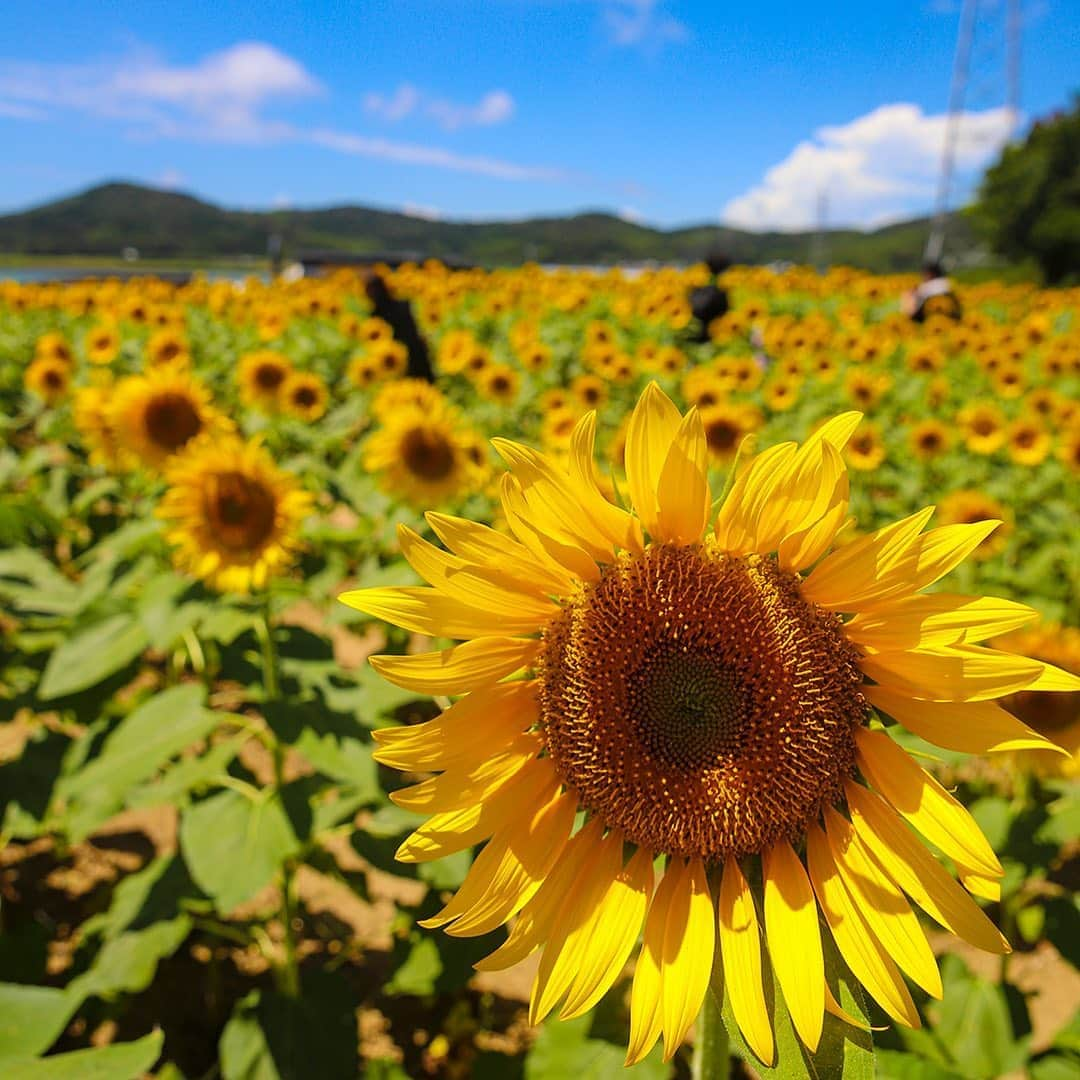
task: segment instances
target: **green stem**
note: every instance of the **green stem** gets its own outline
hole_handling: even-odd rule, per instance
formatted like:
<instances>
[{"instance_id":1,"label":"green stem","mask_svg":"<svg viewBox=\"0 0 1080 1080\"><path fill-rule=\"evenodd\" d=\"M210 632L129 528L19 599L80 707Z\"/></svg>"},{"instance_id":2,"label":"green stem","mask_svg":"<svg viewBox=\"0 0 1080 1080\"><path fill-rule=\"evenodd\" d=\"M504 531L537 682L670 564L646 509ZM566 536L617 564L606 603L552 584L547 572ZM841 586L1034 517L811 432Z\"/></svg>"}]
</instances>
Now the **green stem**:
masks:
<instances>
[{"instance_id":1,"label":"green stem","mask_svg":"<svg viewBox=\"0 0 1080 1080\"><path fill-rule=\"evenodd\" d=\"M713 989L710 985L695 1025L695 1040L691 1071L692 1080L728 1080L730 1073L730 1057L728 1036L721 1012L721 1004L717 1000Z\"/></svg>"},{"instance_id":2,"label":"green stem","mask_svg":"<svg viewBox=\"0 0 1080 1080\"><path fill-rule=\"evenodd\" d=\"M283 994L295 998L300 996L300 983L294 922L296 918L295 889L295 865L290 858L282 864L281 905L280 916L283 928L284 961L277 973L279 988ZM278 700L280 692L278 659L271 622L270 600L268 595L263 612L256 621L256 632L259 640L263 664L264 688L264 701L271 702ZM275 794L284 788L285 746L274 736L271 748L273 764Z\"/></svg>"}]
</instances>

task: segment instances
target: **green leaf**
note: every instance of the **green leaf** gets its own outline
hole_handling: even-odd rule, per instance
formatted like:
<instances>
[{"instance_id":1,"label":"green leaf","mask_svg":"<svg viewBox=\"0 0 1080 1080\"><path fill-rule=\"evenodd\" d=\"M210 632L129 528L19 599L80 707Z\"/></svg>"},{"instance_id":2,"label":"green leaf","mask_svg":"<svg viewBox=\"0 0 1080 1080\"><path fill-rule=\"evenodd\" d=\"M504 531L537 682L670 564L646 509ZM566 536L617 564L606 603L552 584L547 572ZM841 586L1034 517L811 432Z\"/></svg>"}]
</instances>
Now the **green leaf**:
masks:
<instances>
[{"instance_id":1,"label":"green leaf","mask_svg":"<svg viewBox=\"0 0 1080 1080\"><path fill-rule=\"evenodd\" d=\"M239 1002L223 1033L219 1044L221 1073L224 1080L307 1080L316 1076L320 1080L353 1080L357 1073L357 1049L355 1007L352 991L342 976L324 973L313 973L304 977L301 997L291 998L276 993L255 991Z\"/></svg>"},{"instance_id":2,"label":"green leaf","mask_svg":"<svg viewBox=\"0 0 1080 1080\"><path fill-rule=\"evenodd\" d=\"M281 801L274 795L264 795L254 799L229 788L187 808L180 819L180 843L184 858L197 885L215 900L218 910L226 914L252 897L271 880L285 860L299 853L299 844Z\"/></svg>"},{"instance_id":3,"label":"green leaf","mask_svg":"<svg viewBox=\"0 0 1080 1080\"><path fill-rule=\"evenodd\" d=\"M880 1076L895 1080L963 1080L961 1075L916 1055L900 1051L879 1049L876 1054L876 1060Z\"/></svg>"},{"instance_id":4,"label":"green leaf","mask_svg":"<svg viewBox=\"0 0 1080 1080\"><path fill-rule=\"evenodd\" d=\"M86 628L64 642L51 655L37 689L37 697L43 701L50 701L96 685L112 674L126 667L141 654L147 643L146 633L139 620L131 614L118 614Z\"/></svg>"},{"instance_id":5,"label":"green leaf","mask_svg":"<svg viewBox=\"0 0 1080 1080\"><path fill-rule=\"evenodd\" d=\"M5 983L0 983L0 1067L13 1060L33 1057L46 1051L61 1033L82 999L68 991L50 987Z\"/></svg>"},{"instance_id":6,"label":"green leaf","mask_svg":"<svg viewBox=\"0 0 1080 1080\"><path fill-rule=\"evenodd\" d=\"M107 939L115 938L126 930L136 930L148 927L162 920L173 919L180 911L180 900L189 897L200 897L201 893L192 881L183 860L176 853L152 859L144 868L123 878L115 887L110 905L106 911L92 917L82 924L81 932L84 939L98 933Z\"/></svg>"},{"instance_id":7,"label":"green leaf","mask_svg":"<svg viewBox=\"0 0 1080 1080\"><path fill-rule=\"evenodd\" d=\"M244 735L217 742L202 754L181 759L171 765L159 776L153 778L130 792L125 800L126 807L133 808L160 805L181 805L192 793L212 785L222 777L244 741Z\"/></svg>"},{"instance_id":8,"label":"green leaf","mask_svg":"<svg viewBox=\"0 0 1080 1080\"><path fill-rule=\"evenodd\" d=\"M70 831L75 840L81 839L125 804L125 795L136 785L148 779L167 761L208 734L218 724L215 714L203 708L204 688L199 684L187 684L171 688L151 698L125 718L108 737L99 756L61 783L61 792L73 805L69 813Z\"/></svg>"},{"instance_id":9,"label":"green leaf","mask_svg":"<svg viewBox=\"0 0 1080 1080\"><path fill-rule=\"evenodd\" d=\"M437 943L431 934L414 935L403 959L393 965L393 974L383 988L384 992L392 996L404 994L408 995L425 996L434 994L437 980L444 970Z\"/></svg>"},{"instance_id":10,"label":"green leaf","mask_svg":"<svg viewBox=\"0 0 1080 1080\"><path fill-rule=\"evenodd\" d=\"M672 1067L662 1062L662 1051L659 1043L648 1056L629 1073L624 1066L626 1047L603 1040L589 1037L592 1016L587 1015L570 1021L549 1021L542 1026L536 1041L526 1057L524 1073L525 1080L613 1080L630 1077L634 1080L663 1080L671 1075Z\"/></svg>"},{"instance_id":11,"label":"green leaf","mask_svg":"<svg viewBox=\"0 0 1080 1080\"><path fill-rule=\"evenodd\" d=\"M153 980L159 961L175 952L190 933L192 920L182 914L171 920L158 922L141 930L124 932L103 945L90 969L70 983L70 989L83 997L94 996L109 998L121 993L137 993L145 989Z\"/></svg>"},{"instance_id":12,"label":"green leaf","mask_svg":"<svg viewBox=\"0 0 1080 1080\"><path fill-rule=\"evenodd\" d=\"M156 1031L134 1042L81 1050L38 1059L8 1064L4 1070L4 1080L135 1080L149 1071L160 1057L164 1036L161 1031Z\"/></svg>"}]
</instances>

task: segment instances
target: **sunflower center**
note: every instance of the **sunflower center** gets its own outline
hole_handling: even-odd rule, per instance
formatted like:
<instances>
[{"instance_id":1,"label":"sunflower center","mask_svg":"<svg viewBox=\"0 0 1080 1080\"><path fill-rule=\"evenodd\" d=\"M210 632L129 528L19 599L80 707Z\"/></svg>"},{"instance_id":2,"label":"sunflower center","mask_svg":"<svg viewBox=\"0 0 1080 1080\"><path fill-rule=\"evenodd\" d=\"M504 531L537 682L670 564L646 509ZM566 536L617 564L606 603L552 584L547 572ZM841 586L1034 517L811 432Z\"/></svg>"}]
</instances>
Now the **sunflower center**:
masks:
<instances>
[{"instance_id":1,"label":"sunflower center","mask_svg":"<svg viewBox=\"0 0 1080 1080\"><path fill-rule=\"evenodd\" d=\"M241 473L227 472L218 475L209 500L208 515L214 527L215 539L230 551L250 551L257 548L271 536L275 522L276 503L273 495L263 484Z\"/></svg>"},{"instance_id":2,"label":"sunflower center","mask_svg":"<svg viewBox=\"0 0 1080 1080\"><path fill-rule=\"evenodd\" d=\"M285 373L281 366L274 364L263 364L256 369L255 380L258 386L265 391L272 391L277 389L284 380Z\"/></svg>"},{"instance_id":3,"label":"sunflower center","mask_svg":"<svg viewBox=\"0 0 1080 1080\"><path fill-rule=\"evenodd\" d=\"M635 842L656 851L715 860L759 852L780 838L799 840L823 807L839 800L842 780L852 770L854 730L867 715L856 649L845 639L839 619L802 598L797 576L781 571L771 559L732 557L705 547L652 546L642 556L624 556L569 602L547 632L540 666L542 722L549 753L567 785L576 790L582 805Z\"/></svg>"},{"instance_id":4,"label":"sunflower center","mask_svg":"<svg viewBox=\"0 0 1080 1080\"><path fill-rule=\"evenodd\" d=\"M171 451L175 451L185 444L202 429L202 420L194 403L185 395L172 392L166 392L156 396L147 407L145 415L146 431L153 442Z\"/></svg>"},{"instance_id":5,"label":"sunflower center","mask_svg":"<svg viewBox=\"0 0 1080 1080\"><path fill-rule=\"evenodd\" d=\"M310 407L315 405L317 401L317 394L313 388L306 386L300 386L294 393L294 401L298 406L305 407Z\"/></svg>"},{"instance_id":6,"label":"sunflower center","mask_svg":"<svg viewBox=\"0 0 1080 1080\"><path fill-rule=\"evenodd\" d=\"M405 434L401 446L403 461L412 474L428 481L444 480L452 472L454 465L454 456L453 449L443 437L437 433L416 427Z\"/></svg>"},{"instance_id":7,"label":"sunflower center","mask_svg":"<svg viewBox=\"0 0 1080 1080\"><path fill-rule=\"evenodd\" d=\"M726 419L717 419L705 424L705 433L707 444L714 452L723 453L733 450L739 435L739 429L730 421Z\"/></svg>"}]
</instances>

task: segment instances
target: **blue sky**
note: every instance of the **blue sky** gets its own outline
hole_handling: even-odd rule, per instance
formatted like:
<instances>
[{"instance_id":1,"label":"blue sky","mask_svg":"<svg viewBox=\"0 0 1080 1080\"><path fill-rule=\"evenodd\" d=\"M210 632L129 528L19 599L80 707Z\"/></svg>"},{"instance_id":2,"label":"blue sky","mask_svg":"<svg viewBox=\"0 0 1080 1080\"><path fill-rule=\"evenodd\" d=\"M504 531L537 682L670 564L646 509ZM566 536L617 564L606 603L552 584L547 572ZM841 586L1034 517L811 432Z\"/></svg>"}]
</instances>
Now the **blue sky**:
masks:
<instances>
[{"instance_id":1,"label":"blue sky","mask_svg":"<svg viewBox=\"0 0 1080 1080\"><path fill-rule=\"evenodd\" d=\"M6 0L0 57L0 210L18 209L108 178L127 178L192 192L229 206L368 204L451 218L508 218L600 207L662 225L722 220L748 227L799 228L812 223L823 193L828 223L868 226L922 212L932 205L959 14L959 0L731 4L720 0L362 0L281 4L266 0L31 3ZM1076 63L1080 8L1073 0L1023 0L1021 122L1064 105L1080 86ZM959 153L961 198L1013 127L1005 103L1004 0L983 0Z\"/></svg>"}]
</instances>

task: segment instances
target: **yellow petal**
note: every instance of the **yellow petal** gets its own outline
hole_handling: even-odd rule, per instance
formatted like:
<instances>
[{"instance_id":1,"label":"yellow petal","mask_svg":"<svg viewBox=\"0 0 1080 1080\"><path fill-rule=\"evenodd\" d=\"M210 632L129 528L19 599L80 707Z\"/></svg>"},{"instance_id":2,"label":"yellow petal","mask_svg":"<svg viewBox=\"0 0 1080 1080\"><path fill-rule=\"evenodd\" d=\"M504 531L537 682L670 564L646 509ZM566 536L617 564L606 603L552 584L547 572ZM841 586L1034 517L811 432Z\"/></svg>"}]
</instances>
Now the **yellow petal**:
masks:
<instances>
[{"instance_id":1,"label":"yellow petal","mask_svg":"<svg viewBox=\"0 0 1080 1080\"><path fill-rule=\"evenodd\" d=\"M523 583L535 585L548 595L564 595L573 588L574 578L555 562L538 556L534 552L508 535L481 524L466 519L430 511L425 514L425 518L435 534L449 550L462 557L483 565L488 565Z\"/></svg>"},{"instance_id":2,"label":"yellow petal","mask_svg":"<svg viewBox=\"0 0 1080 1080\"><path fill-rule=\"evenodd\" d=\"M863 418L863 413L856 411L847 411L828 420L824 423L813 433L807 438L807 445L811 445L817 442L826 442L839 452L843 450Z\"/></svg>"},{"instance_id":3,"label":"yellow petal","mask_svg":"<svg viewBox=\"0 0 1080 1080\"><path fill-rule=\"evenodd\" d=\"M916 1029L921 1026L920 1018L899 970L877 940L856 906L834 863L825 835L818 826L812 824L807 833L807 857L809 874L822 911L831 930L838 949L851 971L883 1009L897 1022Z\"/></svg>"},{"instance_id":4,"label":"yellow petal","mask_svg":"<svg viewBox=\"0 0 1080 1080\"><path fill-rule=\"evenodd\" d=\"M1004 871L986 839L970 814L901 748L884 733L858 728L856 732L856 757L859 768L881 795L925 837L946 855L992 877L1000 877Z\"/></svg>"},{"instance_id":5,"label":"yellow petal","mask_svg":"<svg viewBox=\"0 0 1080 1080\"><path fill-rule=\"evenodd\" d=\"M770 1065L774 1055L774 1040L762 985L761 946L756 910L749 886L736 861L729 857L725 862L718 901L719 942L725 982L736 1021L749 1046L763 1063Z\"/></svg>"},{"instance_id":6,"label":"yellow petal","mask_svg":"<svg viewBox=\"0 0 1080 1080\"><path fill-rule=\"evenodd\" d=\"M974 895L991 902L999 902L1001 898L1001 886L996 877L988 876L975 870L971 870L957 862L957 870L961 881L966 889Z\"/></svg>"},{"instance_id":7,"label":"yellow petal","mask_svg":"<svg viewBox=\"0 0 1080 1080\"><path fill-rule=\"evenodd\" d=\"M564 1020L580 1016L595 1006L620 975L639 936L653 886L652 853L640 847L628 864L618 873L587 923L578 933L582 946L582 955L560 1016Z\"/></svg>"},{"instance_id":8,"label":"yellow petal","mask_svg":"<svg viewBox=\"0 0 1080 1080\"><path fill-rule=\"evenodd\" d=\"M490 955L475 964L476 970L487 971L504 970L522 961L547 941L565 898L593 858L604 829L603 823L597 818L592 818L581 830L569 839L552 871L523 908L506 941Z\"/></svg>"},{"instance_id":9,"label":"yellow petal","mask_svg":"<svg viewBox=\"0 0 1080 1080\"><path fill-rule=\"evenodd\" d=\"M384 679L400 687L426 695L457 695L489 686L533 663L541 647L541 642L535 639L499 637L484 637L442 650L413 655L376 655L369 657L370 664Z\"/></svg>"},{"instance_id":10,"label":"yellow petal","mask_svg":"<svg viewBox=\"0 0 1080 1080\"><path fill-rule=\"evenodd\" d=\"M758 519L763 507L767 504L780 480L788 475L796 452L796 444L788 442L775 445L754 458L734 483L717 516L714 528L717 544L722 550L735 554L746 554L757 551Z\"/></svg>"},{"instance_id":11,"label":"yellow petal","mask_svg":"<svg viewBox=\"0 0 1080 1080\"><path fill-rule=\"evenodd\" d=\"M380 745L374 754L376 760L391 767L411 771L434 771L455 768L479 766L496 751L505 747L539 719L538 683L534 681L518 681L483 688L462 698L432 720L417 725L382 728L376 731L373 738Z\"/></svg>"},{"instance_id":12,"label":"yellow petal","mask_svg":"<svg viewBox=\"0 0 1080 1080\"><path fill-rule=\"evenodd\" d=\"M993 701L962 703L920 701L908 697L882 685L862 687L864 695L876 709L896 720L911 732L936 745L955 751L975 754L1032 749L1055 750L1068 757L1066 751L1018 720Z\"/></svg>"},{"instance_id":13,"label":"yellow petal","mask_svg":"<svg viewBox=\"0 0 1080 1080\"><path fill-rule=\"evenodd\" d=\"M636 963L631 993L630 1028L626 1066L634 1065L646 1057L660 1036L663 1025L661 1001L661 965L669 909L673 900L673 885L677 884L674 863L665 874L652 898L645 924L642 946Z\"/></svg>"},{"instance_id":14,"label":"yellow petal","mask_svg":"<svg viewBox=\"0 0 1080 1080\"><path fill-rule=\"evenodd\" d=\"M530 504L516 478L507 472L500 480L500 498L507 523L519 541L543 563L552 562L574 578L587 581L599 580L600 572L595 559L579 546L560 537L560 525L545 508Z\"/></svg>"},{"instance_id":15,"label":"yellow petal","mask_svg":"<svg viewBox=\"0 0 1080 1080\"><path fill-rule=\"evenodd\" d=\"M940 999L942 995L941 979L934 956L915 915L895 883L885 875L861 844L850 823L828 806L825 813L827 839L833 859L849 892L864 918L889 955L911 979L933 997Z\"/></svg>"},{"instance_id":16,"label":"yellow petal","mask_svg":"<svg viewBox=\"0 0 1080 1080\"><path fill-rule=\"evenodd\" d=\"M555 795L522 824L518 823L504 834L497 834L479 853L457 893L439 914L419 924L429 928L446 925L446 932L454 936L479 936L506 922L533 896L558 858L569 837L577 809L576 798L572 793L565 792Z\"/></svg>"},{"instance_id":17,"label":"yellow petal","mask_svg":"<svg viewBox=\"0 0 1080 1080\"><path fill-rule=\"evenodd\" d=\"M500 611L495 612L472 606L442 594L434 588L414 587L388 587L354 590L340 595L340 601L371 616L415 632L434 637L470 638L519 633L529 634L538 631L541 625L535 617Z\"/></svg>"},{"instance_id":18,"label":"yellow petal","mask_svg":"<svg viewBox=\"0 0 1080 1080\"><path fill-rule=\"evenodd\" d=\"M894 651L975 642L1011 631L1038 617L1038 613L1027 605L992 597L974 597L943 593L906 597L877 607L873 611L857 615L843 626L848 639L880 651Z\"/></svg>"},{"instance_id":19,"label":"yellow petal","mask_svg":"<svg viewBox=\"0 0 1080 1080\"><path fill-rule=\"evenodd\" d=\"M822 1029L824 1000L824 965L816 901L803 865L789 843L782 839L764 854L763 863L765 924L771 965L796 1029L803 1043L813 1052L817 1049Z\"/></svg>"},{"instance_id":20,"label":"yellow petal","mask_svg":"<svg viewBox=\"0 0 1080 1080\"><path fill-rule=\"evenodd\" d=\"M554 464L544 455L528 447L496 437L491 444L509 465L530 506L546 513L561 538L583 549L594 559L610 562L614 546L592 519L578 497L578 492L566 472Z\"/></svg>"},{"instance_id":21,"label":"yellow petal","mask_svg":"<svg viewBox=\"0 0 1080 1080\"><path fill-rule=\"evenodd\" d=\"M643 538L640 523L633 515L608 501L598 488L595 469L594 452L596 413L591 411L576 424L571 436L569 463L569 475L579 499L599 528L614 545L636 553L643 551Z\"/></svg>"},{"instance_id":22,"label":"yellow petal","mask_svg":"<svg viewBox=\"0 0 1080 1080\"><path fill-rule=\"evenodd\" d=\"M622 834L617 831L597 843L592 856L584 865L583 871L565 893L559 912L552 924L534 983L530 1000L529 1023L534 1026L541 1022L568 990L583 956L583 939L581 931L622 867Z\"/></svg>"},{"instance_id":23,"label":"yellow petal","mask_svg":"<svg viewBox=\"0 0 1080 1080\"><path fill-rule=\"evenodd\" d=\"M435 813L455 810L483 800L509 780L543 750L542 740L535 733L526 733L515 738L500 750L490 753L479 761L471 760L466 765L392 793L390 797L394 803L404 809L422 813Z\"/></svg>"},{"instance_id":24,"label":"yellow petal","mask_svg":"<svg viewBox=\"0 0 1080 1080\"><path fill-rule=\"evenodd\" d=\"M846 469L838 451L828 442L822 445L822 461L818 474L811 479L817 486L816 493L803 512L802 521L784 536L777 548L778 560L782 568L796 573L817 561L829 547L847 516L849 495L849 483Z\"/></svg>"},{"instance_id":25,"label":"yellow petal","mask_svg":"<svg viewBox=\"0 0 1080 1080\"><path fill-rule=\"evenodd\" d=\"M496 570L470 563L427 542L406 525L398 524L398 538L403 555L417 573L443 595L488 612L508 614L528 618L535 626L544 623L559 611L558 606L550 600L538 595L539 589L525 591L512 579Z\"/></svg>"},{"instance_id":26,"label":"yellow petal","mask_svg":"<svg viewBox=\"0 0 1080 1080\"><path fill-rule=\"evenodd\" d=\"M928 914L944 927L976 947L998 954L1010 951L1006 941L994 925L881 797L853 781L845 781L845 792L852 821L857 834L885 872Z\"/></svg>"},{"instance_id":27,"label":"yellow petal","mask_svg":"<svg viewBox=\"0 0 1080 1080\"><path fill-rule=\"evenodd\" d=\"M985 701L1034 686L1042 675L1045 665L1036 660L975 645L956 645L894 652L865 652L860 666L868 676L897 692L916 698L936 701Z\"/></svg>"},{"instance_id":28,"label":"yellow petal","mask_svg":"<svg viewBox=\"0 0 1080 1080\"><path fill-rule=\"evenodd\" d=\"M691 544L699 542L706 528L711 505L711 497L707 475L707 446L701 418L696 408L692 408L681 421L661 472L658 488L658 511L656 539L677 544Z\"/></svg>"},{"instance_id":29,"label":"yellow petal","mask_svg":"<svg viewBox=\"0 0 1080 1080\"><path fill-rule=\"evenodd\" d=\"M627 430L625 453L625 466L630 499L645 530L655 535L658 525L658 492L662 471L681 422L679 411L654 381L646 387L632 413Z\"/></svg>"},{"instance_id":30,"label":"yellow petal","mask_svg":"<svg viewBox=\"0 0 1080 1080\"><path fill-rule=\"evenodd\" d=\"M837 611L856 611L884 590L883 577L906 560L922 529L933 514L933 507L927 507L907 518L884 527L869 535L854 541L827 556L804 582L802 588L803 594L814 603Z\"/></svg>"},{"instance_id":31,"label":"yellow petal","mask_svg":"<svg viewBox=\"0 0 1080 1080\"><path fill-rule=\"evenodd\" d=\"M661 965L664 1060L669 1061L678 1050L699 1012L710 980L716 936L716 919L713 901L701 859L694 859L678 870L668 911Z\"/></svg>"}]
</instances>

